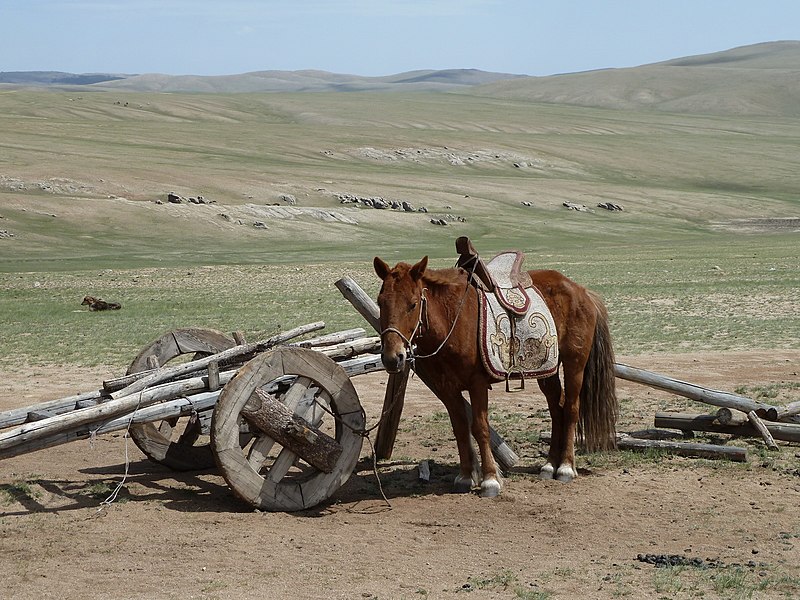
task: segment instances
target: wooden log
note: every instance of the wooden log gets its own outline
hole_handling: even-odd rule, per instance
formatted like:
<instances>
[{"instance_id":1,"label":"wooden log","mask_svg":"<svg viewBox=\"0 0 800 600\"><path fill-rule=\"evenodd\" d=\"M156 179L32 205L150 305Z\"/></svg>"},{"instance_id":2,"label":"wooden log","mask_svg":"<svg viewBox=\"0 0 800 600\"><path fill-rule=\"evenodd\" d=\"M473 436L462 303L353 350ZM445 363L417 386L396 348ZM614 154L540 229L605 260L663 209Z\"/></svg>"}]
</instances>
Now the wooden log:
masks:
<instances>
[{"instance_id":1,"label":"wooden log","mask_svg":"<svg viewBox=\"0 0 800 600\"><path fill-rule=\"evenodd\" d=\"M722 433L747 437L759 437L760 435L748 420L738 424L723 424L718 421L716 415L658 412L655 416L654 425L659 428L674 429L685 431L703 431L715 433ZM774 439L792 442L800 442L800 425L764 421L765 426Z\"/></svg>"},{"instance_id":2,"label":"wooden log","mask_svg":"<svg viewBox=\"0 0 800 600\"><path fill-rule=\"evenodd\" d=\"M90 391L75 395L48 401L29 406L3 411L0 415L0 430L25 423L30 412L35 411L50 411L56 414L63 414L74 410L81 403L87 401L98 401L102 396L101 391Z\"/></svg>"},{"instance_id":3,"label":"wooden log","mask_svg":"<svg viewBox=\"0 0 800 600\"><path fill-rule=\"evenodd\" d=\"M800 401L796 401L798 402L793 402L783 407L779 408L777 416L777 420L781 421L790 419L791 418L800 415Z\"/></svg>"},{"instance_id":4,"label":"wooden log","mask_svg":"<svg viewBox=\"0 0 800 600\"><path fill-rule=\"evenodd\" d=\"M741 425L748 422L747 414L737 410L726 407L720 407L716 413L716 420L723 425Z\"/></svg>"},{"instance_id":5,"label":"wooden log","mask_svg":"<svg viewBox=\"0 0 800 600\"><path fill-rule=\"evenodd\" d=\"M220 383L219 378L220 374L219 367L219 363L215 361L208 364L207 379L207 387L209 391L214 391L220 389Z\"/></svg>"},{"instance_id":6,"label":"wooden log","mask_svg":"<svg viewBox=\"0 0 800 600\"><path fill-rule=\"evenodd\" d=\"M372 327L376 331L380 333L379 312L379 308L372 298L348 275L335 282L335 285L343 295Z\"/></svg>"},{"instance_id":7,"label":"wooden log","mask_svg":"<svg viewBox=\"0 0 800 600\"><path fill-rule=\"evenodd\" d=\"M261 352L299 336L324 328L324 322L316 322L292 329L255 343L237 346L216 354L176 366L157 369L148 375L113 393L112 398L118 398L130 395L177 376L206 368L210 362L217 362L222 364L226 361L242 356Z\"/></svg>"},{"instance_id":8,"label":"wooden log","mask_svg":"<svg viewBox=\"0 0 800 600\"><path fill-rule=\"evenodd\" d=\"M326 473L332 473L342 452L342 447L337 441L314 427L308 422L296 415L282 403L260 389L256 389L242 409L240 414L251 424L300 457L308 463Z\"/></svg>"},{"instance_id":9,"label":"wooden log","mask_svg":"<svg viewBox=\"0 0 800 600\"><path fill-rule=\"evenodd\" d=\"M346 342L324 347L317 347L312 348L331 358L350 358L362 354L380 352L381 344L380 338L376 337L370 337Z\"/></svg>"},{"instance_id":10,"label":"wooden log","mask_svg":"<svg viewBox=\"0 0 800 600\"><path fill-rule=\"evenodd\" d=\"M619 363L615 363L615 373L617 377L659 389L671 392L704 403L736 409L746 413L754 410L760 416L775 422L779 410L774 406L756 402L749 398L692 384L659 374Z\"/></svg>"},{"instance_id":11,"label":"wooden log","mask_svg":"<svg viewBox=\"0 0 800 600\"><path fill-rule=\"evenodd\" d=\"M388 460L392 455L403 407L408 378L410 371L408 362L401 373L393 373L389 375L383 405L380 424L377 430L375 445L375 455L378 460Z\"/></svg>"},{"instance_id":12,"label":"wooden log","mask_svg":"<svg viewBox=\"0 0 800 600\"><path fill-rule=\"evenodd\" d=\"M754 411L750 411L747 416L751 424L762 437L767 447L771 450L778 450L778 447L769 431L763 422Z\"/></svg>"},{"instance_id":13,"label":"wooden log","mask_svg":"<svg viewBox=\"0 0 800 600\"><path fill-rule=\"evenodd\" d=\"M334 283L342 294L367 321L380 334L379 307L369 296L352 278L345 276ZM502 469L507 471L517 463L518 457L499 434L490 425L490 432L493 455ZM388 421L399 424L401 414L395 415L390 414L385 417ZM470 403L464 398L464 409L471 419L472 411ZM396 438L396 430L390 433L388 428L384 428L387 440ZM398 406L393 409L399 413L402 413L402 404L397 402ZM386 443L384 451L391 455L391 450ZM424 378L420 377L424 383Z\"/></svg>"},{"instance_id":14,"label":"wooden log","mask_svg":"<svg viewBox=\"0 0 800 600\"><path fill-rule=\"evenodd\" d=\"M715 459L724 458L738 462L747 462L747 449L742 447L724 446L709 444L631 438L630 436L621 436L617 442L618 448L632 450L660 449L683 456Z\"/></svg>"},{"instance_id":15,"label":"wooden log","mask_svg":"<svg viewBox=\"0 0 800 600\"><path fill-rule=\"evenodd\" d=\"M294 342L289 345L299 347L319 349L319 347L340 344L362 338L366 336L366 331L362 328L354 328L319 336L298 342Z\"/></svg>"},{"instance_id":16,"label":"wooden log","mask_svg":"<svg viewBox=\"0 0 800 600\"><path fill-rule=\"evenodd\" d=\"M49 436L24 442L0 451L0 459L7 458L60 445L68 442L90 438L95 435L127 429L131 424L142 423L186 416L202 411L208 411L216 402L220 392L204 392L199 394L179 398L137 410L133 412L109 419L79 425L73 428L60 430Z\"/></svg>"},{"instance_id":17,"label":"wooden log","mask_svg":"<svg viewBox=\"0 0 800 600\"><path fill-rule=\"evenodd\" d=\"M16 427L0 433L0 451L33 440L43 438L61 431L68 431L80 426L96 421L100 421L156 403L205 390L206 384L205 378L198 377L178 382L164 384L96 405ZM220 375L221 384L226 384L233 376L235 372L227 372Z\"/></svg>"}]
</instances>

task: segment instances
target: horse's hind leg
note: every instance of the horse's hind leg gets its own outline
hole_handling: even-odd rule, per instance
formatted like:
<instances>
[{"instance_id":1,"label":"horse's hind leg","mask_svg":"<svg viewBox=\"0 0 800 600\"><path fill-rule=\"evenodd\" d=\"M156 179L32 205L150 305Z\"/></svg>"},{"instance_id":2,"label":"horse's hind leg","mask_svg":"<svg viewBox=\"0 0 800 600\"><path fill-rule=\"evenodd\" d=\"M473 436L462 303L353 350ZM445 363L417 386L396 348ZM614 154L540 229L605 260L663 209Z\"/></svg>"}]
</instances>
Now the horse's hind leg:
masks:
<instances>
[{"instance_id":1,"label":"horse's hind leg","mask_svg":"<svg viewBox=\"0 0 800 600\"><path fill-rule=\"evenodd\" d=\"M577 476L575 465L575 440L580 404L580 391L583 380L583 370L564 364L564 386L556 375L539 380L539 385L547 400L552 422L552 434L547 463L541 468L540 477L544 479L556 479L563 482L570 482Z\"/></svg>"},{"instance_id":2,"label":"horse's hind leg","mask_svg":"<svg viewBox=\"0 0 800 600\"><path fill-rule=\"evenodd\" d=\"M540 478L545 479L553 479L556 475L556 469L560 468L564 446L564 423L563 392L559 376L556 374L549 377L537 380L541 390L546 397L551 418L551 438L547 461L540 471Z\"/></svg>"}]
</instances>

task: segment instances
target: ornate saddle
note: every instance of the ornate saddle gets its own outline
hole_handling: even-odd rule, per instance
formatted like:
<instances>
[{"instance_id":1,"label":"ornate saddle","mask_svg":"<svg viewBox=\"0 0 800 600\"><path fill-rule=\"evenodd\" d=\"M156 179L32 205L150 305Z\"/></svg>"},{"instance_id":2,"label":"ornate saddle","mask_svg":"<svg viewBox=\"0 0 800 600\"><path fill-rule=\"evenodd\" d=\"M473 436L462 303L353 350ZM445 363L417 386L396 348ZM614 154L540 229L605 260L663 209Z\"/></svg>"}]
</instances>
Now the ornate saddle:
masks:
<instances>
[{"instance_id":1,"label":"ornate saddle","mask_svg":"<svg viewBox=\"0 0 800 600\"><path fill-rule=\"evenodd\" d=\"M460 254L457 265L466 270L472 282L479 290L479 309L478 341L484 366L489 374L498 381L505 380L508 391L510 379L521 379L523 389L525 378L543 378L556 373L559 364L557 332L553 318L543 298L532 282L529 274L520 268L525 256L520 252L512 251L499 254L487 263L482 260L467 237L459 237L456 242L456 249Z\"/></svg>"}]
</instances>

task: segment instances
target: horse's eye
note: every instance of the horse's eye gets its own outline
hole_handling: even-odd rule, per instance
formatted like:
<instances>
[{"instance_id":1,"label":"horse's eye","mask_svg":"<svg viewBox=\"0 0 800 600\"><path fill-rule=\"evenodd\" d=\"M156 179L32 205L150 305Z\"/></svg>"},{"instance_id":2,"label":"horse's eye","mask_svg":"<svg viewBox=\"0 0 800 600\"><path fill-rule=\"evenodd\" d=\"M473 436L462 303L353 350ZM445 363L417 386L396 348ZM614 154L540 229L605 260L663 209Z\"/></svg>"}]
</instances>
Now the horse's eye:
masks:
<instances>
[{"instance_id":1,"label":"horse's eye","mask_svg":"<svg viewBox=\"0 0 800 600\"><path fill-rule=\"evenodd\" d=\"M413 311L416 307L417 306L417 302L414 302L410 303L408 311L409 312Z\"/></svg>"}]
</instances>

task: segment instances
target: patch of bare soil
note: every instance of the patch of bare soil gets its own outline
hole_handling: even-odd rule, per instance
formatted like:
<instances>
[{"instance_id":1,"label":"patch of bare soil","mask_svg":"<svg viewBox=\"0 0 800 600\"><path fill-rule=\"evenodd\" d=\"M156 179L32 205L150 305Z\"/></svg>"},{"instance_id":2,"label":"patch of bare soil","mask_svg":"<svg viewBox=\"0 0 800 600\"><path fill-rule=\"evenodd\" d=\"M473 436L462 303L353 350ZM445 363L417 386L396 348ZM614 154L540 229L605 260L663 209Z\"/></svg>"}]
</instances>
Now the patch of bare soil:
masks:
<instances>
[{"instance_id":1,"label":"patch of bare soil","mask_svg":"<svg viewBox=\"0 0 800 600\"><path fill-rule=\"evenodd\" d=\"M382 499L366 444L355 474L330 502L301 513L262 513L240 503L216 473L175 473L147 461L120 433L0 461L0 567L4 576L2 597L24 599L57 598L300 598L696 598L779 598L800 596L800 447L781 443L780 453L762 451L760 441L749 442L751 458L747 466L666 456L644 458L626 453L579 457L580 477L571 485L539 480L537 474L546 446L521 434L547 427L545 403L539 392L507 394L495 389L492 398L496 429L512 438L521 463L506 477L504 494L495 500L448 493L457 469L456 452L441 405L417 379L411 380L393 460L380 466L380 481L390 505ZM724 390L798 381L800 350L715 354L639 356L620 361ZM112 374L100 369L25 369L2 372L1 410L91 389ZM675 396L620 381L621 431L651 427L654 410L687 406ZM370 424L378 417L387 375L377 374L354 378ZM637 559L637 555L676 555L684 565L665 569ZM102 509L101 503L124 477L127 449L131 461L117 501ZM419 483L417 464L424 459L432 462L431 483ZM692 404L695 413L709 408Z\"/></svg>"}]
</instances>

